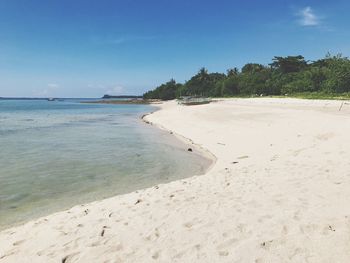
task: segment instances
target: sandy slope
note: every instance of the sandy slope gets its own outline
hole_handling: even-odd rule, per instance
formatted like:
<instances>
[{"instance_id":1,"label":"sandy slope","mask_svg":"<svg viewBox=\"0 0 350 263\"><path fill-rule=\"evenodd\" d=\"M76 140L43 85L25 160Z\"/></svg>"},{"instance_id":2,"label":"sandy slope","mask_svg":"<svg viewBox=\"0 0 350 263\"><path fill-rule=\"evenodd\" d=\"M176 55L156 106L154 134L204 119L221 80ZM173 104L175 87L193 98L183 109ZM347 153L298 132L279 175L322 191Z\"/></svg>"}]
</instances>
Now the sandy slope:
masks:
<instances>
[{"instance_id":1,"label":"sandy slope","mask_svg":"<svg viewBox=\"0 0 350 263\"><path fill-rule=\"evenodd\" d=\"M0 262L201 262L350 262L350 105L344 105L342 111L338 111L341 101L315 101L284 99L258 99L226 100L208 105L185 107L172 102L162 105L162 110L147 116L147 120L191 139L217 156L217 162L206 175L194 177L85 205L75 207L0 233Z\"/></svg>"}]
</instances>

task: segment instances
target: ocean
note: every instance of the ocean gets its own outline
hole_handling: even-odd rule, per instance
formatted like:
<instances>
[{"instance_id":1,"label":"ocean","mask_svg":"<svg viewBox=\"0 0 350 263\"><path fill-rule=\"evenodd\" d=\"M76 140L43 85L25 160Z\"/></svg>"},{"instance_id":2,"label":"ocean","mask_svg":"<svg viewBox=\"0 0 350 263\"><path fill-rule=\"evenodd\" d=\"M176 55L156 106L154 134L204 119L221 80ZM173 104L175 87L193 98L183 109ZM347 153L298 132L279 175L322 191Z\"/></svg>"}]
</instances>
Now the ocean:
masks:
<instances>
[{"instance_id":1,"label":"ocean","mask_svg":"<svg viewBox=\"0 0 350 263\"><path fill-rule=\"evenodd\" d=\"M32 100L0 100L0 229L2 229L79 204L93 201L151 186L203 173L210 166L210 161L193 152L188 152L185 145L167 132L142 122L140 115L156 110L154 106L146 105L129 105L83 104L77 98L60 101Z\"/></svg>"}]
</instances>

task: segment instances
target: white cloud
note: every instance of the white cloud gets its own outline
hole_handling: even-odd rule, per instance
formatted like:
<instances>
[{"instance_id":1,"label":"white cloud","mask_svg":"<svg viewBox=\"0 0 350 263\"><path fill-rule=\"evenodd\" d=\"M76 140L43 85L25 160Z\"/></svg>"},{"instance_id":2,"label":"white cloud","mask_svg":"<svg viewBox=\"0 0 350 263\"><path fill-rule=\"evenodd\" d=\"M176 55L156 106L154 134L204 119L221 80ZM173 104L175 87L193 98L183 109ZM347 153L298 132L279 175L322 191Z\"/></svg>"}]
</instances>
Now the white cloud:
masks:
<instances>
[{"instance_id":1,"label":"white cloud","mask_svg":"<svg viewBox=\"0 0 350 263\"><path fill-rule=\"evenodd\" d=\"M106 90L106 94L111 95L119 95L123 92L124 88L122 86L118 85L116 86L111 87Z\"/></svg>"},{"instance_id":2,"label":"white cloud","mask_svg":"<svg viewBox=\"0 0 350 263\"><path fill-rule=\"evenodd\" d=\"M56 89L60 86L58 84L54 83L50 83L46 86L48 86L48 88L52 89Z\"/></svg>"},{"instance_id":3,"label":"white cloud","mask_svg":"<svg viewBox=\"0 0 350 263\"><path fill-rule=\"evenodd\" d=\"M34 90L34 96L44 97L49 95L49 91L48 89L44 89L42 90Z\"/></svg>"},{"instance_id":4,"label":"white cloud","mask_svg":"<svg viewBox=\"0 0 350 263\"><path fill-rule=\"evenodd\" d=\"M299 11L297 14L297 15L300 19L298 21L300 25L305 26L318 26L320 23L320 17L318 17L310 6L307 6Z\"/></svg>"},{"instance_id":5,"label":"white cloud","mask_svg":"<svg viewBox=\"0 0 350 263\"><path fill-rule=\"evenodd\" d=\"M50 83L46 85L48 86L47 87L40 90L33 90L33 96L44 97L48 97L54 95L55 91L59 88L59 85L55 83Z\"/></svg>"}]
</instances>

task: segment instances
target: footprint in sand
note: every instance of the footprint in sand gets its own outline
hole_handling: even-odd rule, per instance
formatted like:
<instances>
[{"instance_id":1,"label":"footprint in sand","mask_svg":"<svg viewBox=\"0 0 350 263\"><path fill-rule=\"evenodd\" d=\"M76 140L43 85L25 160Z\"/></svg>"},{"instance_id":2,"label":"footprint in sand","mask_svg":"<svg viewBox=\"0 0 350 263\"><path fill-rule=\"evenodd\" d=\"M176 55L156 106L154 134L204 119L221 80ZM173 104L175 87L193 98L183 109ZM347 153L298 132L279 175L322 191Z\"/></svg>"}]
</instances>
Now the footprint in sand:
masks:
<instances>
[{"instance_id":1,"label":"footprint in sand","mask_svg":"<svg viewBox=\"0 0 350 263\"><path fill-rule=\"evenodd\" d=\"M319 228L320 228L318 225L314 224L304 224L299 226L299 229L302 234L306 234L308 235L316 233L314 232L319 232Z\"/></svg>"},{"instance_id":2,"label":"footprint in sand","mask_svg":"<svg viewBox=\"0 0 350 263\"><path fill-rule=\"evenodd\" d=\"M219 253L223 251L227 251L227 249L231 248L234 244L238 242L239 240L235 238L230 238L232 239L229 239L225 241L217 246L217 251L218 249Z\"/></svg>"},{"instance_id":3,"label":"footprint in sand","mask_svg":"<svg viewBox=\"0 0 350 263\"><path fill-rule=\"evenodd\" d=\"M260 244L262 248L269 250L271 247L274 241L275 240L268 240L270 241L265 241Z\"/></svg>"},{"instance_id":4,"label":"footprint in sand","mask_svg":"<svg viewBox=\"0 0 350 263\"><path fill-rule=\"evenodd\" d=\"M306 148L301 148L294 151L293 152L293 156L297 157L295 156L297 156L302 152L308 149L309 148L304 147Z\"/></svg>"},{"instance_id":5,"label":"footprint in sand","mask_svg":"<svg viewBox=\"0 0 350 263\"><path fill-rule=\"evenodd\" d=\"M303 253L305 253L305 249L300 248L296 248L293 253L293 254L289 256L290 261L291 260L295 257Z\"/></svg>"},{"instance_id":6,"label":"footprint in sand","mask_svg":"<svg viewBox=\"0 0 350 263\"><path fill-rule=\"evenodd\" d=\"M185 227L189 229L193 226L193 223L192 222L188 222L183 224L184 226Z\"/></svg>"},{"instance_id":7,"label":"footprint in sand","mask_svg":"<svg viewBox=\"0 0 350 263\"><path fill-rule=\"evenodd\" d=\"M229 252L227 251L219 251L219 255L222 256L228 256L229 254Z\"/></svg>"},{"instance_id":8,"label":"footprint in sand","mask_svg":"<svg viewBox=\"0 0 350 263\"><path fill-rule=\"evenodd\" d=\"M275 161L279 156L278 155L274 155L270 160L271 161Z\"/></svg>"},{"instance_id":9,"label":"footprint in sand","mask_svg":"<svg viewBox=\"0 0 350 263\"><path fill-rule=\"evenodd\" d=\"M157 250L154 254L153 252L152 258L154 259L158 259L159 257L159 253Z\"/></svg>"},{"instance_id":10,"label":"footprint in sand","mask_svg":"<svg viewBox=\"0 0 350 263\"><path fill-rule=\"evenodd\" d=\"M333 136L334 138L334 133L323 133L325 134L320 134L316 136L317 139L322 141L326 141L332 138Z\"/></svg>"},{"instance_id":11,"label":"footprint in sand","mask_svg":"<svg viewBox=\"0 0 350 263\"><path fill-rule=\"evenodd\" d=\"M17 246L25 242L27 240L20 240L15 242L14 241L13 246Z\"/></svg>"},{"instance_id":12,"label":"footprint in sand","mask_svg":"<svg viewBox=\"0 0 350 263\"><path fill-rule=\"evenodd\" d=\"M9 251L2 255L0 255L0 259L2 259L9 256L16 254L18 251L16 250L13 250Z\"/></svg>"},{"instance_id":13,"label":"footprint in sand","mask_svg":"<svg viewBox=\"0 0 350 263\"><path fill-rule=\"evenodd\" d=\"M281 232L282 232L282 235L287 235L289 231L288 232L288 227L285 225L284 225Z\"/></svg>"},{"instance_id":14,"label":"footprint in sand","mask_svg":"<svg viewBox=\"0 0 350 263\"><path fill-rule=\"evenodd\" d=\"M61 262L63 263L67 263L71 262L74 257L79 254L80 254L79 252L75 252L75 253L70 254L64 257Z\"/></svg>"}]
</instances>

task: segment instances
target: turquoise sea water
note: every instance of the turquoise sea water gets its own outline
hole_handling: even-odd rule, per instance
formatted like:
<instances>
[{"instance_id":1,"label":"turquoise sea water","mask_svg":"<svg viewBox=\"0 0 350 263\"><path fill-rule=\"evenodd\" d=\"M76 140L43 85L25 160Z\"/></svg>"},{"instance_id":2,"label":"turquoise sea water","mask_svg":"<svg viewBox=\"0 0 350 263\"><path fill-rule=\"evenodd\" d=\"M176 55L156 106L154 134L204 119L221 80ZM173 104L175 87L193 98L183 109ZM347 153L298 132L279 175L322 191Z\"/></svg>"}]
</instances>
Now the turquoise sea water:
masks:
<instances>
[{"instance_id":1,"label":"turquoise sea water","mask_svg":"<svg viewBox=\"0 0 350 263\"><path fill-rule=\"evenodd\" d=\"M197 154L186 151L186 146L164 131L143 123L140 119L141 114L155 110L151 105L125 105L83 104L76 100L55 101L51 102L43 100L0 100L0 229L40 216L71 207L76 204L89 202L165 182L203 173L210 162Z\"/></svg>"}]
</instances>

